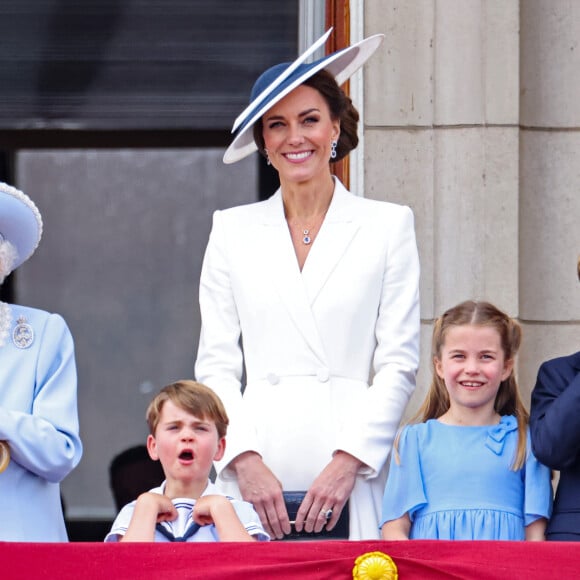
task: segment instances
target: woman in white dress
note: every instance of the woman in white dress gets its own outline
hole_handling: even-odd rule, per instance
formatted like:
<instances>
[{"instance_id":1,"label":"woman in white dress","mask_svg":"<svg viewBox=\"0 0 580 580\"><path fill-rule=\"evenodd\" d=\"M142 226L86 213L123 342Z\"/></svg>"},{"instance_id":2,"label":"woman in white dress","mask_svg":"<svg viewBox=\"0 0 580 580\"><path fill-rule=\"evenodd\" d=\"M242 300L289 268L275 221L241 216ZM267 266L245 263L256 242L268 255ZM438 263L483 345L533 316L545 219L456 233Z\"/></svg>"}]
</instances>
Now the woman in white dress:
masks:
<instances>
[{"instance_id":1,"label":"woman in white dress","mask_svg":"<svg viewBox=\"0 0 580 580\"><path fill-rule=\"evenodd\" d=\"M213 388L223 400L231 420L226 454L218 466L218 484L227 492L253 503L270 536L281 539L292 530L282 492L307 491L296 516L295 531L317 532L334 528L344 508L348 506L350 539L378 539L386 460L402 415L415 386L419 337L419 267L412 212L408 207L365 199L351 194L331 173L330 163L343 159L357 144L358 113L340 86L369 58L382 42L381 34L308 64L305 60L326 41L329 31L297 60L270 68L255 82L250 105L233 124L237 134L224 156L224 163L236 162L258 149L278 172L281 186L267 201L215 212L200 281L201 332L195 378Z\"/></svg>"}]
</instances>

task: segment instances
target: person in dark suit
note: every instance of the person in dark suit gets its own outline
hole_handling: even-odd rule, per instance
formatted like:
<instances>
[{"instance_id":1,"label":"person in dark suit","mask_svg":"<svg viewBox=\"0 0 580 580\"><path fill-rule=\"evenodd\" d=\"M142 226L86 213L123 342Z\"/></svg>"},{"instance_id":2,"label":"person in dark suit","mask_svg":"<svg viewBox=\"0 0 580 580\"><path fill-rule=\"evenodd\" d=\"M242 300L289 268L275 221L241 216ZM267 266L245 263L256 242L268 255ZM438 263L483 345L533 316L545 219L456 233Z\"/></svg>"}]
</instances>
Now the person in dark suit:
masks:
<instances>
[{"instance_id":1,"label":"person in dark suit","mask_svg":"<svg viewBox=\"0 0 580 580\"><path fill-rule=\"evenodd\" d=\"M580 350L574 354L557 358L544 362L539 369L536 384L532 393L530 427L533 452L540 461L555 470L561 471L556 493L553 512L546 531L546 539L554 541L580 541ZM580 281L580 256L577 266Z\"/></svg>"}]
</instances>

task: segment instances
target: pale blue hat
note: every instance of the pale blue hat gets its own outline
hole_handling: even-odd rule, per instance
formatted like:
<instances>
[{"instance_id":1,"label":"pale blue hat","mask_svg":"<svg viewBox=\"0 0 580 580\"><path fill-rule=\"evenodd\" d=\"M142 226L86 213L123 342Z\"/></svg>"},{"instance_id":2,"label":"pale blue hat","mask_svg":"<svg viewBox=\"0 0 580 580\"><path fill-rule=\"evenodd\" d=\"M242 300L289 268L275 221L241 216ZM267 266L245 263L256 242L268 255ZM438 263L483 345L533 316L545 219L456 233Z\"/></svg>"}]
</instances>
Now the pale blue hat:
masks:
<instances>
[{"instance_id":1,"label":"pale blue hat","mask_svg":"<svg viewBox=\"0 0 580 580\"><path fill-rule=\"evenodd\" d=\"M12 268L14 270L32 256L38 245L42 236L43 224L40 212L32 200L21 191L5 183L0 182L0 240L7 240L16 248L17 256Z\"/></svg>"}]
</instances>

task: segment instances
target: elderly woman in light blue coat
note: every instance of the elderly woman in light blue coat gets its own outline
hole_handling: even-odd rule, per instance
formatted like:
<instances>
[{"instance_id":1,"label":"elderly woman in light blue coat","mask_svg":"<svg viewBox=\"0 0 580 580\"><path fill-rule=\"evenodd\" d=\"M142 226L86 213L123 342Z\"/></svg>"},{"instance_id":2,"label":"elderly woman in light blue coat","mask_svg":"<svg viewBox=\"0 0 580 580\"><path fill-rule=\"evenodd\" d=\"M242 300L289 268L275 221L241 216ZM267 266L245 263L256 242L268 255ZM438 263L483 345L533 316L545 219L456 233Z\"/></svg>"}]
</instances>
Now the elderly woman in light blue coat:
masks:
<instances>
[{"instance_id":1,"label":"elderly woman in light blue coat","mask_svg":"<svg viewBox=\"0 0 580 580\"><path fill-rule=\"evenodd\" d=\"M53 542L67 541L59 484L78 464L82 454L77 411L77 377L72 336L62 316L32 308L0 302L0 442L0 541ZM36 206L24 193L4 183L0 183L0 285L5 277L33 254L42 236L42 219Z\"/></svg>"}]
</instances>

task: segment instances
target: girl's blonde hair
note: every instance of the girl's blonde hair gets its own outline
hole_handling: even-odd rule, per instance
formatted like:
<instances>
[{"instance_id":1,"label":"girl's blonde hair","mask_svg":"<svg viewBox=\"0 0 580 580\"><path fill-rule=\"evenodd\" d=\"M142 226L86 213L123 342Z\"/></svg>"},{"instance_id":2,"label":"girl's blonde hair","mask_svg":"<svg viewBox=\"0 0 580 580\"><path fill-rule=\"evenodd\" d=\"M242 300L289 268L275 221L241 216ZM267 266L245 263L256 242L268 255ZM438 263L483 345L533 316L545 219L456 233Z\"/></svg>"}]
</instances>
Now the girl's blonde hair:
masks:
<instances>
[{"instance_id":1,"label":"girl's blonde hair","mask_svg":"<svg viewBox=\"0 0 580 580\"><path fill-rule=\"evenodd\" d=\"M438 418L449 410L450 400L444 381L438 375L435 368L435 360L441 358L441 352L449 329L458 326L471 325L492 327L498 332L505 362L514 362L521 342L522 331L519 323L489 302L468 300L448 310L436 320L433 332L431 357L432 371L432 380L429 391L423 403L416 414L408 423L416 423ZM518 442L516 455L512 464L512 470L519 470L525 464L527 439L526 433L529 415L521 399L515 375L514 364L509 376L501 382L495 401L494 410L501 415L515 415L518 426ZM400 436L400 431L395 440L396 455Z\"/></svg>"}]
</instances>

